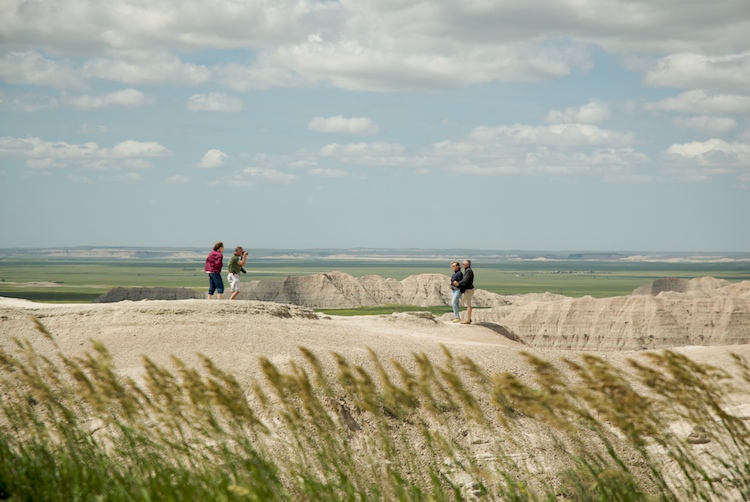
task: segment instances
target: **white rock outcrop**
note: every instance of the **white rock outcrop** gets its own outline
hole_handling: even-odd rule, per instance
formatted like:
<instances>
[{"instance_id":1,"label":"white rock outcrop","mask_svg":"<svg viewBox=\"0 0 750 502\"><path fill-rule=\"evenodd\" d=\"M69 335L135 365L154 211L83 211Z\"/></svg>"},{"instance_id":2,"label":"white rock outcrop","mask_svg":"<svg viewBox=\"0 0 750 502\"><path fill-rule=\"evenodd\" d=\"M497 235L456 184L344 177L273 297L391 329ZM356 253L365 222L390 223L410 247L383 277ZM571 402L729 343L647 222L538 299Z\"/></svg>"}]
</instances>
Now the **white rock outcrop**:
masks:
<instances>
[{"instance_id":1,"label":"white rock outcrop","mask_svg":"<svg viewBox=\"0 0 750 502\"><path fill-rule=\"evenodd\" d=\"M530 346L585 350L630 350L653 349L692 345L733 345L750 343L750 280L734 284L709 278L698 278L679 285L682 292L663 290L656 295L642 294L596 299L589 296L581 298L541 298L498 308L474 310L474 321L499 324L505 327ZM653 289L652 284L642 291Z\"/></svg>"},{"instance_id":2,"label":"white rock outcrop","mask_svg":"<svg viewBox=\"0 0 750 502\"><path fill-rule=\"evenodd\" d=\"M300 277L288 277L281 281L266 280L243 282L239 298L302 305L313 308L355 308L361 306L376 306L392 304L414 305L422 307L450 305L451 293L448 276L439 274L420 274L410 276L400 281L375 275L369 275L358 278L342 272L333 271ZM482 307L502 306L507 303L501 296L482 290L477 290L474 299L475 305Z\"/></svg>"}]
</instances>

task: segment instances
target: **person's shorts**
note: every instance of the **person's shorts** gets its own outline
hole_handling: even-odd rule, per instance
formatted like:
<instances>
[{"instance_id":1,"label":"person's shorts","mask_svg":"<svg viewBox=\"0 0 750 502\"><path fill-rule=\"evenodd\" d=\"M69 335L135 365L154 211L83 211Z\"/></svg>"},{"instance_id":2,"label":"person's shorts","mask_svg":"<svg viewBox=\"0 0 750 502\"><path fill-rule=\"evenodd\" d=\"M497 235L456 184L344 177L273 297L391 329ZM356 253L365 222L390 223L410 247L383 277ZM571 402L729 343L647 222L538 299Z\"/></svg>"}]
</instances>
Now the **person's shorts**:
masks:
<instances>
[{"instance_id":1,"label":"person's shorts","mask_svg":"<svg viewBox=\"0 0 750 502\"><path fill-rule=\"evenodd\" d=\"M238 274L229 273L227 277L232 292L239 292L240 290L240 275Z\"/></svg>"},{"instance_id":2,"label":"person's shorts","mask_svg":"<svg viewBox=\"0 0 750 502\"><path fill-rule=\"evenodd\" d=\"M474 292L474 289L467 289L463 294L463 300L466 307L471 307L472 305L472 300Z\"/></svg>"}]
</instances>

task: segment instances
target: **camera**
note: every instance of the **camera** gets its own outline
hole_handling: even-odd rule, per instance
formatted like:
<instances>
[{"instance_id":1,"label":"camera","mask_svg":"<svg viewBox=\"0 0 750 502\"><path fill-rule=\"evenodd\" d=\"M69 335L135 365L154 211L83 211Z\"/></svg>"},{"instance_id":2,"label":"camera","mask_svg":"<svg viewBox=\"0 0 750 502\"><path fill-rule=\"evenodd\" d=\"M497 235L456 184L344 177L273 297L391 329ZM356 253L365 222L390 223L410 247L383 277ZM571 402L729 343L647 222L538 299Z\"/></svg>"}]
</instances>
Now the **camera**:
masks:
<instances>
[{"instance_id":1,"label":"camera","mask_svg":"<svg viewBox=\"0 0 750 502\"><path fill-rule=\"evenodd\" d=\"M240 271L244 274L246 273L246 270L245 269L241 267Z\"/></svg>"}]
</instances>

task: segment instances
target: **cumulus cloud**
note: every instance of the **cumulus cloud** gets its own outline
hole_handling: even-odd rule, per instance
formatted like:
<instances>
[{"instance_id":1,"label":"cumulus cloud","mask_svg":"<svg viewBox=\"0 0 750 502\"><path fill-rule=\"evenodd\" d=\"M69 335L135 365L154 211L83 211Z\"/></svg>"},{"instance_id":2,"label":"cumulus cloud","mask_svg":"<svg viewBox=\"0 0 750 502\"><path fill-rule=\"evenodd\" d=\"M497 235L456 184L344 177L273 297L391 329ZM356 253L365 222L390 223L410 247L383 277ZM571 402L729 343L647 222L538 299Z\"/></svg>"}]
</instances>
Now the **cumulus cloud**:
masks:
<instances>
[{"instance_id":1,"label":"cumulus cloud","mask_svg":"<svg viewBox=\"0 0 750 502\"><path fill-rule=\"evenodd\" d=\"M5 82L16 84L29 84L39 86L47 86L65 89L79 89L85 87L85 79L78 68L74 68L71 62L66 60L55 60L42 56L38 51L27 51L23 52L10 52L0 59L0 79Z\"/></svg>"},{"instance_id":2,"label":"cumulus cloud","mask_svg":"<svg viewBox=\"0 0 750 502\"><path fill-rule=\"evenodd\" d=\"M723 117L714 117L702 115L703 116L683 117L676 117L672 119L672 124L676 127L682 129L689 129L711 136L717 136L727 134L734 130L737 126L737 120L733 118Z\"/></svg>"},{"instance_id":3,"label":"cumulus cloud","mask_svg":"<svg viewBox=\"0 0 750 502\"><path fill-rule=\"evenodd\" d=\"M341 169L323 168L314 168L308 170L307 174L311 176L329 178L337 178L346 177L350 176L350 173L346 171Z\"/></svg>"},{"instance_id":4,"label":"cumulus cloud","mask_svg":"<svg viewBox=\"0 0 750 502\"><path fill-rule=\"evenodd\" d=\"M604 129L594 125L565 123L546 126L538 126L518 124L511 126L504 126L492 127L482 126L474 128L468 137L475 145L484 144L532 144L560 146L603 145L628 145L634 142L634 137L632 133L624 133L612 130Z\"/></svg>"},{"instance_id":5,"label":"cumulus cloud","mask_svg":"<svg viewBox=\"0 0 750 502\"><path fill-rule=\"evenodd\" d=\"M666 98L662 100L644 105L647 110L675 112L692 115L750 115L750 96L735 94L713 94L701 89L697 89L684 92L674 97Z\"/></svg>"},{"instance_id":6,"label":"cumulus cloud","mask_svg":"<svg viewBox=\"0 0 750 502\"><path fill-rule=\"evenodd\" d=\"M213 92L206 94L196 94L189 97L187 105L187 109L191 111L211 111L233 113L241 111L243 106L240 100L222 92Z\"/></svg>"},{"instance_id":7,"label":"cumulus cloud","mask_svg":"<svg viewBox=\"0 0 750 502\"><path fill-rule=\"evenodd\" d=\"M275 183L288 184L297 180L298 176L290 174L274 169L270 169L251 167L249 167L242 170L242 173L252 179L257 179Z\"/></svg>"},{"instance_id":8,"label":"cumulus cloud","mask_svg":"<svg viewBox=\"0 0 750 502\"><path fill-rule=\"evenodd\" d=\"M420 166L431 161L427 158L408 154L404 146L395 143L374 142L376 143L360 143L340 144L336 143L325 145L319 153L324 157L330 157L344 163L387 167L400 166L412 168Z\"/></svg>"},{"instance_id":9,"label":"cumulus cloud","mask_svg":"<svg viewBox=\"0 0 750 502\"><path fill-rule=\"evenodd\" d=\"M107 127L103 125L95 125L84 123L79 127L77 132L83 134L102 134L107 132Z\"/></svg>"},{"instance_id":10,"label":"cumulus cloud","mask_svg":"<svg viewBox=\"0 0 750 502\"><path fill-rule=\"evenodd\" d=\"M60 107L60 103L57 98L41 94L27 93L18 94L7 92L0 88L0 110L28 112L33 112Z\"/></svg>"},{"instance_id":11,"label":"cumulus cloud","mask_svg":"<svg viewBox=\"0 0 750 502\"><path fill-rule=\"evenodd\" d=\"M750 163L750 144L739 142L729 142L719 139L712 139L702 142L693 142L671 145L666 151L667 156L673 161L682 161L691 165L706 166L720 166L747 167Z\"/></svg>"},{"instance_id":12,"label":"cumulus cloud","mask_svg":"<svg viewBox=\"0 0 750 502\"><path fill-rule=\"evenodd\" d=\"M750 90L750 51L744 53L716 56L712 56L696 53L686 53L672 54L659 59L653 68L646 73L643 81L648 85L659 87L674 87L691 88L700 87L706 89L742 89L746 91Z\"/></svg>"},{"instance_id":13,"label":"cumulus cloud","mask_svg":"<svg viewBox=\"0 0 750 502\"><path fill-rule=\"evenodd\" d=\"M546 120L549 123L573 123L594 124L606 121L612 119L612 113L610 104L592 100L588 103L579 108L569 107L564 110L553 110L548 113Z\"/></svg>"},{"instance_id":14,"label":"cumulus cloud","mask_svg":"<svg viewBox=\"0 0 750 502\"><path fill-rule=\"evenodd\" d=\"M169 184L178 185L182 185L190 183L190 178L182 175L175 175L168 177L165 181L165 183Z\"/></svg>"},{"instance_id":15,"label":"cumulus cloud","mask_svg":"<svg viewBox=\"0 0 750 502\"><path fill-rule=\"evenodd\" d=\"M79 72L88 79L101 79L122 82L128 84L166 84L178 86L203 84L211 80L211 71L204 65L183 62L181 58L170 54L152 53L128 53L119 59L107 58L101 58L86 61Z\"/></svg>"},{"instance_id":16,"label":"cumulus cloud","mask_svg":"<svg viewBox=\"0 0 750 502\"><path fill-rule=\"evenodd\" d=\"M53 59L48 56L44 56L36 50L21 52L11 52L0 59L0 80L15 84L26 84L64 89L85 89L93 79L107 80L129 84L149 84L196 85L205 83L211 79L211 72L206 66L183 62L179 57L169 54L151 52L139 53L130 52L121 54L120 58L99 58L87 60L80 64L65 58Z\"/></svg>"},{"instance_id":17,"label":"cumulus cloud","mask_svg":"<svg viewBox=\"0 0 750 502\"><path fill-rule=\"evenodd\" d=\"M81 167L85 169L102 170L142 169L151 167L150 163L143 158L148 158L170 156L171 152L165 147L157 142L142 142L131 140L126 140L109 148L101 146L94 142L81 143L55 142L48 141L37 138L24 138L0 137L0 157L25 159L27 167L34 170L46 170L75 167Z\"/></svg>"},{"instance_id":18,"label":"cumulus cloud","mask_svg":"<svg viewBox=\"0 0 750 502\"><path fill-rule=\"evenodd\" d=\"M211 149L206 152L203 156L198 166L199 167L208 169L222 167L225 163L228 158L228 155L220 150L216 149Z\"/></svg>"},{"instance_id":19,"label":"cumulus cloud","mask_svg":"<svg viewBox=\"0 0 750 502\"><path fill-rule=\"evenodd\" d=\"M348 118L341 115L331 117L316 117L310 120L308 124L309 129L320 132L344 133L351 134L375 134L379 132L379 127L368 118L360 117L356 117Z\"/></svg>"},{"instance_id":20,"label":"cumulus cloud","mask_svg":"<svg viewBox=\"0 0 750 502\"><path fill-rule=\"evenodd\" d=\"M105 179L117 182L142 182L145 178L139 173L130 172L128 173L120 174L111 176Z\"/></svg>"},{"instance_id":21,"label":"cumulus cloud","mask_svg":"<svg viewBox=\"0 0 750 502\"><path fill-rule=\"evenodd\" d=\"M689 67L716 69L701 76L719 82L747 83L746 64L735 60L747 57L747 9L745 0L715 0L707 16L705 4L674 1L632 3L619 0L592 2L545 0L526 6L505 2L327 2L299 1L202 3L197 1L146 3L129 0L113 3L84 3L73 0L40 0L36 2L11 1L0 17L0 30L12 51L0 63L0 76L4 81L80 89L95 78L133 84L199 85L215 79L232 90L249 90L325 83L347 89L396 91L442 89L494 81L534 81L561 77L593 66L592 46L613 53L667 54L645 80L655 85L674 85L697 74ZM178 56L224 50L249 54L250 62L230 60L213 67L184 60Z\"/></svg>"},{"instance_id":22,"label":"cumulus cloud","mask_svg":"<svg viewBox=\"0 0 750 502\"><path fill-rule=\"evenodd\" d=\"M106 108L111 106L115 106L127 108L134 108L152 104L157 100L152 96L147 96L139 90L133 89L126 89L96 96L92 95L69 96L64 94L62 100L63 104L77 108L88 110Z\"/></svg>"},{"instance_id":23,"label":"cumulus cloud","mask_svg":"<svg viewBox=\"0 0 750 502\"><path fill-rule=\"evenodd\" d=\"M111 155L115 157L157 157L169 155L171 153L165 147L156 142L142 142L130 140L127 140L115 145L110 151L104 150L104 152L111 152Z\"/></svg>"}]
</instances>

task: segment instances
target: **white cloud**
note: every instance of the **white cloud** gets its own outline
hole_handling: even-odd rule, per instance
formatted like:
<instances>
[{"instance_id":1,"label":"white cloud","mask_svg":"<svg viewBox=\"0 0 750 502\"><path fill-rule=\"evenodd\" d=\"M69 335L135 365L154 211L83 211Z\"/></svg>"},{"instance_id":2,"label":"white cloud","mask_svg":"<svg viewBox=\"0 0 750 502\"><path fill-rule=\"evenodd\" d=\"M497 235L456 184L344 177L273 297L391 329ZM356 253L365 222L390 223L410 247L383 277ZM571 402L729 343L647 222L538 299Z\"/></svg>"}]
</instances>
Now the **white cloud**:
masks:
<instances>
[{"instance_id":1,"label":"white cloud","mask_svg":"<svg viewBox=\"0 0 750 502\"><path fill-rule=\"evenodd\" d=\"M553 110L548 113L546 120L549 123L573 123L594 124L606 121L612 119L612 112L609 104L593 100L583 106L576 108L570 107L563 110Z\"/></svg>"},{"instance_id":2,"label":"white cloud","mask_svg":"<svg viewBox=\"0 0 750 502\"><path fill-rule=\"evenodd\" d=\"M298 176L291 174L285 173L275 169L267 169L261 168L249 167L242 170L242 173L253 179L260 179L266 181L275 183L288 184L297 180Z\"/></svg>"},{"instance_id":3,"label":"white cloud","mask_svg":"<svg viewBox=\"0 0 750 502\"><path fill-rule=\"evenodd\" d=\"M368 156L401 154L405 149L401 144L377 142L375 143L352 143L343 145L336 143L325 145L321 150L321 154L325 156L343 155L348 156Z\"/></svg>"},{"instance_id":4,"label":"white cloud","mask_svg":"<svg viewBox=\"0 0 750 502\"><path fill-rule=\"evenodd\" d=\"M142 182L145 178L141 174L137 173L130 172L119 175L115 175L108 178L107 179L111 181L120 182Z\"/></svg>"},{"instance_id":5,"label":"white cloud","mask_svg":"<svg viewBox=\"0 0 750 502\"><path fill-rule=\"evenodd\" d=\"M368 118L358 117L347 118L341 115L331 117L316 117L310 120L308 124L308 128L315 131L322 132L344 133L351 134L375 134L379 132L379 127Z\"/></svg>"},{"instance_id":6,"label":"white cloud","mask_svg":"<svg viewBox=\"0 0 750 502\"><path fill-rule=\"evenodd\" d=\"M85 86L83 77L78 69L74 68L69 61L48 59L35 51L11 52L0 59L0 81L15 84L28 84L40 86L47 86L65 89L76 88L81 88Z\"/></svg>"},{"instance_id":7,"label":"white cloud","mask_svg":"<svg viewBox=\"0 0 750 502\"><path fill-rule=\"evenodd\" d=\"M157 157L166 156L171 154L168 149L156 142L142 142L131 140L126 140L116 145L109 151L105 150L105 155L108 153L115 157Z\"/></svg>"},{"instance_id":8,"label":"white cloud","mask_svg":"<svg viewBox=\"0 0 750 502\"><path fill-rule=\"evenodd\" d=\"M502 126L494 127L482 126L474 128L468 138L477 145L507 145L532 144L556 146L587 146L600 145L619 146L633 144L634 136L630 133L623 133L612 130L604 129L594 125L565 123L546 126L538 126L518 124L511 126Z\"/></svg>"},{"instance_id":9,"label":"white cloud","mask_svg":"<svg viewBox=\"0 0 750 502\"><path fill-rule=\"evenodd\" d=\"M695 53L683 53L669 55L657 61L655 67L646 73L643 81L648 85L659 87L673 87L715 89L740 89L746 91L750 90L750 51L742 53L718 56L711 56Z\"/></svg>"},{"instance_id":10,"label":"white cloud","mask_svg":"<svg viewBox=\"0 0 750 502\"><path fill-rule=\"evenodd\" d=\"M198 167L211 169L220 167L224 165L228 157L228 155L220 150L216 149L211 149L206 152L203 156L198 166Z\"/></svg>"},{"instance_id":11,"label":"white cloud","mask_svg":"<svg viewBox=\"0 0 750 502\"><path fill-rule=\"evenodd\" d=\"M171 155L170 151L163 146L156 142L140 142L132 140L126 140L110 148L102 147L93 141L81 144L45 141L39 138L22 138L0 137L0 158L17 158L26 159L26 164L30 169L38 171L48 171L53 169L70 168L81 168L89 170L104 170L145 169L153 166L143 158L160 157Z\"/></svg>"},{"instance_id":12,"label":"white cloud","mask_svg":"<svg viewBox=\"0 0 750 502\"><path fill-rule=\"evenodd\" d=\"M667 149L666 153L670 160L687 162L692 165L702 166L745 167L750 166L750 143L734 142L730 143L720 139L709 139L711 140L700 142L692 142L672 145Z\"/></svg>"},{"instance_id":13,"label":"white cloud","mask_svg":"<svg viewBox=\"0 0 750 502\"><path fill-rule=\"evenodd\" d=\"M187 109L193 111L212 111L232 113L241 111L243 107L242 102L238 99L221 92L212 92L208 94L196 94L189 97L187 105Z\"/></svg>"},{"instance_id":14,"label":"white cloud","mask_svg":"<svg viewBox=\"0 0 750 502\"><path fill-rule=\"evenodd\" d=\"M342 163L378 166L389 166L418 167L431 160L408 154L402 145L393 143L374 142L376 143L361 143L339 144L335 143L326 145L321 149L320 154L325 157L332 157Z\"/></svg>"},{"instance_id":15,"label":"white cloud","mask_svg":"<svg viewBox=\"0 0 750 502\"><path fill-rule=\"evenodd\" d=\"M139 90L133 89L125 89L97 96L88 95L74 96L63 95L62 102L66 105L81 109L88 110L106 108L112 106L117 106L127 108L134 108L152 104L157 100L152 96L147 96Z\"/></svg>"},{"instance_id":16,"label":"white cloud","mask_svg":"<svg viewBox=\"0 0 750 502\"><path fill-rule=\"evenodd\" d=\"M536 81L567 76L576 68L587 68L589 64L588 52L583 45L568 43L561 46L540 46L538 42L484 43L457 41L447 44L437 37L419 51L408 40L399 40L387 45L367 40L337 38L329 42L310 43L306 42L279 48L263 62L274 66L291 68L304 77L301 81L328 82L341 89L368 91L395 91L440 90L496 81L509 82Z\"/></svg>"},{"instance_id":17,"label":"white cloud","mask_svg":"<svg viewBox=\"0 0 750 502\"><path fill-rule=\"evenodd\" d=\"M92 125L85 123L79 127L77 132L83 134L102 134L107 132L107 127L103 125Z\"/></svg>"},{"instance_id":18,"label":"white cloud","mask_svg":"<svg viewBox=\"0 0 750 502\"><path fill-rule=\"evenodd\" d=\"M737 127L737 120L733 118L721 117L714 117L702 115L703 116L685 117L676 117L672 119L672 124L681 129L690 129L711 136L718 136L730 133Z\"/></svg>"},{"instance_id":19,"label":"white cloud","mask_svg":"<svg viewBox=\"0 0 750 502\"><path fill-rule=\"evenodd\" d=\"M10 51L0 63L0 79L7 82L81 89L96 78L134 84L199 85L214 79L235 91L329 83L339 88L386 91L443 89L495 81L535 81L565 76L577 70L585 71L593 65L592 46L610 53L667 54L646 79L656 85L674 85L692 77L748 86L747 62L736 65L734 59L746 57L748 23L746 0L715 0L709 8L702 2L687 3L674 0L635 3L618 0L541 0L527 6L501 1L444 2L393 1L369 2L326 2L289 0L204 3L197 0L186 1L90 3L73 0L40 0L36 2L7 1L0 17L0 30ZM192 54L237 50L244 56L213 67L182 60ZM707 60L712 71L697 75L690 67L706 68Z\"/></svg>"},{"instance_id":20,"label":"white cloud","mask_svg":"<svg viewBox=\"0 0 750 502\"><path fill-rule=\"evenodd\" d=\"M704 90L697 89L684 92L675 97L666 98L662 100L644 105L647 110L658 111L669 111L692 115L750 115L750 96L734 94L712 94Z\"/></svg>"},{"instance_id":21,"label":"white cloud","mask_svg":"<svg viewBox=\"0 0 750 502\"><path fill-rule=\"evenodd\" d=\"M58 162L54 159L49 157L40 159L32 158L26 160L26 164L30 169L35 170L49 170L61 168L65 168L65 164Z\"/></svg>"},{"instance_id":22,"label":"white cloud","mask_svg":"<svg viewBox=\"0 0 750 502\"><path fill-rule=\"evenodd\" d=\"M27 112L34 112L59 107L60 103L57 99L46 95L28 93L20 94L12 94L0 88L0 110L18 111Z\"/></svg>"},{"instance_id":23,"label":"white cloud","mask_svg":"<svg viewBox=\"0 0 750 502\"><path fill-rule=\"evenodd\" d=\"M179 175L174 175L169 177L164 181L168 184L178 185L183 184L187 184L191 182L190 178L185 176Z\"/></svg>"},{"instance_id":24,"label":"white cloud","mask_svg":"<svg viewBox=\"0 0 750 502\"><path fill-rule=\"evenodd\" d=\"M142 53L129 52L123 59L107 59L103 58L86 61L79 72L88 79L101 79L133 84L153 84L182 86L203 84L211 80L211 72L206 66L189 63L185 63L177 56L152 52Z\"/></svg>"},{"instance_id":25,"label":"white cloud","mask_svg":"<svg viewBox=\"0 0 750 502\"><path fill-rule=\"evenodd\" d=\"M329 178L337 178L346 177L350 176L350 173L346 171L341 169L321 168L314 168L307 171L307 174L311 176Z\"/></svg>"}]
</instances>

